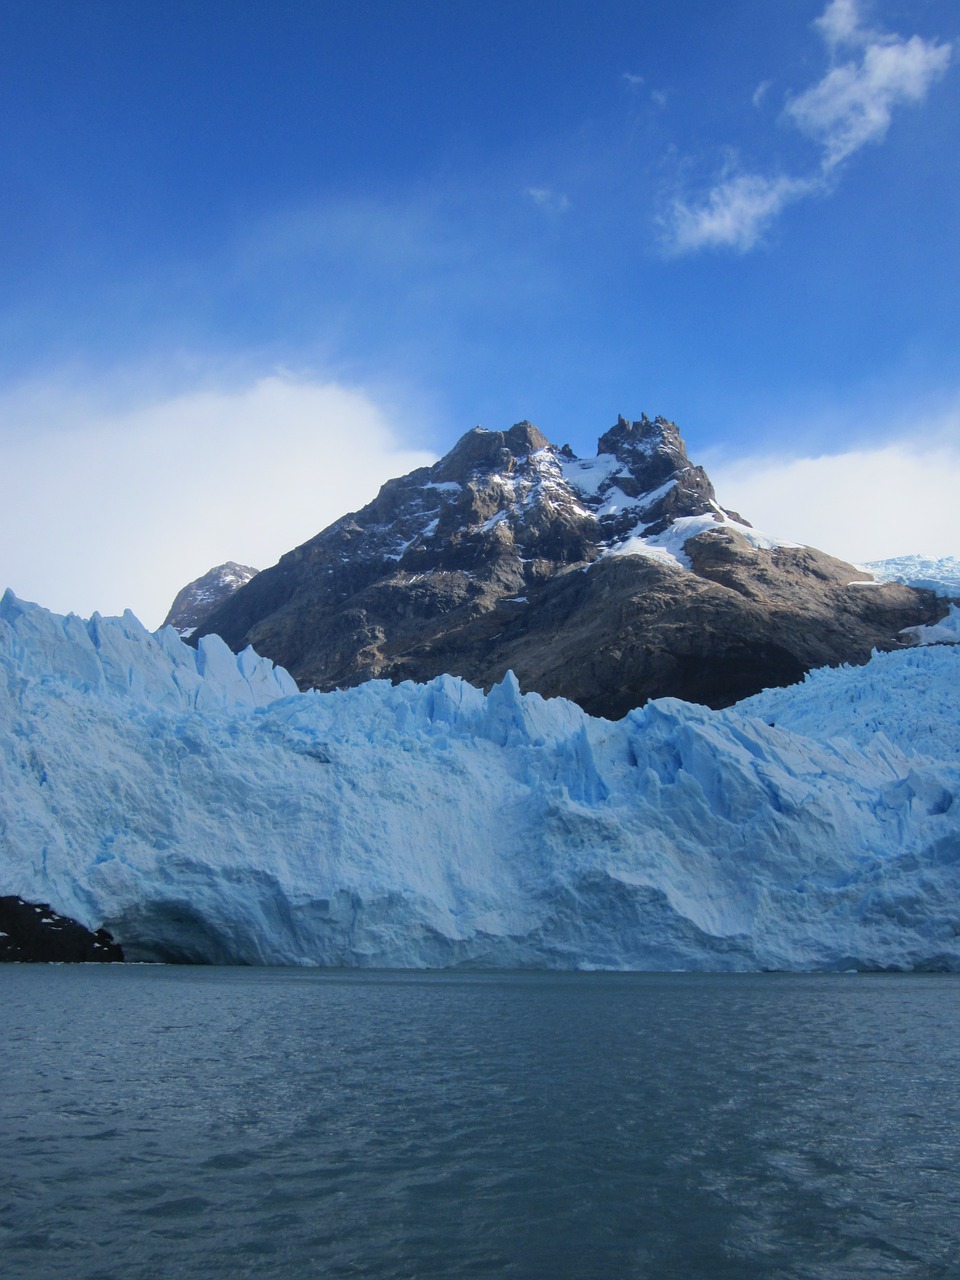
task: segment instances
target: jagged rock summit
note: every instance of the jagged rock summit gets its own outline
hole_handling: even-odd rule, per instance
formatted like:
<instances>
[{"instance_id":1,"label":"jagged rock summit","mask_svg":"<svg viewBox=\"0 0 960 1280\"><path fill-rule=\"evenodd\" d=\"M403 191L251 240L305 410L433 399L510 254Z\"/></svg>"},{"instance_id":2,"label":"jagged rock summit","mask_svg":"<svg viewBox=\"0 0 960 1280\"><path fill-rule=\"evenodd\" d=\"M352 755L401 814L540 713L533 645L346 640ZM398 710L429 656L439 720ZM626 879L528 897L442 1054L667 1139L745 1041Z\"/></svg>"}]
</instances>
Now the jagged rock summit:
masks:
<instances>
[{"instance_id":1,"label":"jagged rock summit","mask_svg":"<svg viewBox=\"0 0 960 1280\"><path fill-rule=\"evenodd\" d=\"M192 635L208 616L234 592L251 580L259 571L254 568L229 561L211 569L179 591L164 621L163 626L173 626L183 638L187 638Z\"/></svg>"},{"instance_id":2,"label":"jagged rock summit","mask_svg":"<svg viewBox=\"0 0 960 1280\"><path fill-rule=\"evenodd\" d=\"M867 659L873 648L897 647L902 628L937 622L948 606L933 595L901 584L863 584L863 571L810 548L778 544L720 505L705 471L691 463L675 423L644 415L636 422L622 418L600 438L596 458L578 458L566 445L559 449L526 420L505 431L469 430L438 463L386 483L370 505L345 516L231 594L202 621L196 634L219 633L236 651L248 645L290 670L302 688L344 688L374 677L423 681L448 672L488 689L512 668L524 689L571 698L592 714L618 717L654 696L674 696L719 707L767 687L793 683L814 666Z\"/></svg>"}]
</instances>

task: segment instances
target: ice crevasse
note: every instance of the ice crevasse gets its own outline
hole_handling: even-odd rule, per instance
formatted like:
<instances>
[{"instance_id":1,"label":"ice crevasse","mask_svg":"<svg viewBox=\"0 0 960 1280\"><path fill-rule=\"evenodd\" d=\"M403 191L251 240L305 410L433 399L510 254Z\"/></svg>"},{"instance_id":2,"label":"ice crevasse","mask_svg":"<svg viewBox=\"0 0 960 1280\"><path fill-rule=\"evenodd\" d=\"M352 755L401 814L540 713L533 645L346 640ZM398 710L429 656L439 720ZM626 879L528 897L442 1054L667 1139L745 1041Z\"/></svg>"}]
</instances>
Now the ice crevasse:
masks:
<instances>
[{"instance_id":1,"label":"ice crevasse","mask_svg":"<svg viewBox=\"0 0 960 1280\"><path fill-rule=\"evenodd\" d=\"M486 695L455 677L441 677L425 685L374 683L330 694L299 693L289 675L249 650L236 657L214 636L191 650L169 628L152 635L134 618L60 617L7 593L0 602L0 892L46 903L92 927L107 926L132 959L230 963L401 967L476 966L637 969L960 968L960 648L943 644L875 656L866 666L814 671L801 686L770 690L721 713L670 699L656 701L616 722L592 719L572 703L521 693L512 675Z\"/></svg>"}]
</instances>

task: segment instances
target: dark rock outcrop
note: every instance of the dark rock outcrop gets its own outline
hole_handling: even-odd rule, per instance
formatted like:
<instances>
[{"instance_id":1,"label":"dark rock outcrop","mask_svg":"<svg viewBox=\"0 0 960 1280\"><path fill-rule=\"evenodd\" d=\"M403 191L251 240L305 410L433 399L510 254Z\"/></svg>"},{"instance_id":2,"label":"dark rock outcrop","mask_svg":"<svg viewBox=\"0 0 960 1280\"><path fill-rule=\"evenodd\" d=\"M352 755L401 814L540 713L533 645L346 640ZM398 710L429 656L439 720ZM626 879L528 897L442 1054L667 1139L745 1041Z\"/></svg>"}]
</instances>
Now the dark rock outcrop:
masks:
<instances>
[{"instance_id":1,"label":"dark rock outcrop","mask_svg":"<svg viewBox=\"0 0 960 1280\"><path fill-rule=\"evenodd\" d=\"M71 918L58 914L46 904L30 904L15 896L0 896L0 962L123 962L123 950L103 928L93 932Z\"/></svg>"},{"instance_id":2,"label":"dark rock outcrop","mask_svg":"<svg viewBox=\"0 0 960 1280\"><path fill-rule=\"evenodd\" d=\"M377 677L423 681L447 672L488 688L513 668L523 689L572 698L593 714L618 717L654 696L675 696L717 707L770 686L792 683L814 666L867 660L873 648L897 647L901 628L936 621L947 611L945 602L901 584L861 586L863 571L808 547L778 546L756 534L741 517L720 507L705 471L691 464L676 426L664 419L622 419L600 438L596 459L577 459L568 448L557 449L528 421L504 431L472 430L438 463L387 483L367 508L345 516L231 595L199 626L198 635L216 631L236 650L249 644L289 670L303 688L333 689Z\"/></svg>"},{"instance_id":3,"label":"dark rock outcrop","mask_svg":"<svg viewBox=\"0 0 960 1280\"><path fill-rule=\"evenodd\" d=\"M256 569L230 561L213 568L199 578L188 584L179 591L162 625L173 626L184 638L192 635L208 616L236 591L247 583L258 573Z\"/></svg>"}]
</instances>

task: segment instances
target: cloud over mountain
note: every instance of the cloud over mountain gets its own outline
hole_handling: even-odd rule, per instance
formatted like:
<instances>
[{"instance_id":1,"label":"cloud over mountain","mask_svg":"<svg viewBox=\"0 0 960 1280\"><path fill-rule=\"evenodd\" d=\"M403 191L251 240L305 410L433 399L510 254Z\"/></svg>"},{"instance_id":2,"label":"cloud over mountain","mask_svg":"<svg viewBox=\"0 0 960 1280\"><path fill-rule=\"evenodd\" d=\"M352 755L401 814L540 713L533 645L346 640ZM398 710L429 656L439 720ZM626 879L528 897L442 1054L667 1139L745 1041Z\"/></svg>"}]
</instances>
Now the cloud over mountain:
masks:
<instances>
[{"instance_id":1,"label":"cloud over mountain","mask_svg":"<svg viewBox=\"0 0 960 1280\"><path fill-rule=\"evenodd\" d=\"M865 145L882 142L889 128L895 107L922 102L935 82L945 74L952 55L951 44L876 31L865 24L859 0L831 0L814 25L826 43L831 65L819 81L787 101L782 118L819 145L821 163L811 174L794 176L743 172L724 174L706 193L693 200L676 199L666 218L667 247L674 255L723 246L743 253L753 248L783 209L801 198L828 194L838 168ZM758 106L758 89L752 97Z\"/></svg>"}]
</instances>

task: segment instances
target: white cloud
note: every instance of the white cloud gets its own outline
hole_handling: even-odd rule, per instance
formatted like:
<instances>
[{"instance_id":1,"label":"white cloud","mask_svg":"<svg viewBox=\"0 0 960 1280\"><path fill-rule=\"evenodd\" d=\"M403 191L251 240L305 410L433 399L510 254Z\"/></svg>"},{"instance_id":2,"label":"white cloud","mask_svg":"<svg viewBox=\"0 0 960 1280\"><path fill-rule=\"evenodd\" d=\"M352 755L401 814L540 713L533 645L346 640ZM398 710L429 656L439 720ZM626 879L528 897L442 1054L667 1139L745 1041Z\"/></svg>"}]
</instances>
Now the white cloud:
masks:
<instances>
[{"instance_id":1,"label":"white cloud","mask_svg":"<svg viewBox=\"0 0 960 1280\"><path fill-rule=\"evenodd\" d=\"M628 72L624 72L621 77L627 84L632 89L638 88L646 82L644 76Z\"/></svg>"},{"instance_id":2,"label":"white cloud","mask_svg":"<svg viewBox=\"0 0 960 1280\"><path fill-rule=\"evenodd\" d=\"M570 200L566 195L545 187L527 187L524 192L535 204L551 213L565 213L570 207Z\"/></svg>"},{"instance_id":3,"label":"white cloud","mask_svg":"<svg viewBox=\"0 0 960 1280\"><path fill-rule=\"evenodd\" d=\"M786 205L810 193L809 181L781 177L767 178L759 175L741 174L725 180L715 186L701 205L692 207L680 201L675 202L670 216L670 245L673 252L681 254L710 246L725 246L744 252L752 248L765 230Z\"/></svg>"},{"instance_id":4,"label":"white cloud","mask_svg":"<svg viewBox=\"0 0 960 1280\"><path fill-rule=\"evenodd\" d=\"M823 170L831 170L866 144L882 141L891 123L893 108L901 104L920 102L925 98L932 84L944 74L950 60L951 48L913 36L908 40L892 37L879 37L867 44L860 62L852 61L833 67L821 81L788 103L786 113L802 132L818 141L823 149Z\"/></svg>"},{"instance_id":5,"label":"white cloud","mask_svg":"<svg viewBox=\"0 0 960 1280\"><path fill-rule=\"evenodd\" d=\"M834 47L845 44L859 44L870 38L870 34L863 24L860 0L830 0L823 14L813 22L814 27L818 29L828 45Z\"/></svg>"},{"instance_id":6,"label":"white cloud","mask_svg":"<svg viewBox=\"0 0 960 1280\"><path fill-rule=\"evenodd\" d=\"M150 628L158 626L180 586L228 558L263 568L349 510L369 502L383 481L433 460L433 455L405 448L390 414L360 389L275 375L248 381L238 389L190 392L118 410L100 409L90 396L75 391L27 388L0 398L0 473L6 478L0 513L0 585L58 611L117 613L129 606Z\"/></svg>"},{"instance_id":7,"label":"white cloud","mask_svg":"<svg viewBox=\"0 0 960 1280\"><path fill-rule=\"evenodd\" d=\"M680 254L708 247L728 247L743 252L750 249L785 206L801 198L828 193L832 177L843 163L864 145L884 140L896 106L923 101L933 84L944 75L952 55L952 45L874 31L864 25L859 0L831 0L814 24L833 57L842 46L858 49L859 57L830 67L821 80L789 101L783 116L821 147L819 169L804 178L744 173L723 177L698 201L675 200L666 228L667 251ZM764 81L753 94L754 106L759 105L771 82Z\"/></svg>"},{"instance_id":8,"label":"white cloud","mask_svg":"<svg viewBox=\"0 0 960 1280\"><path fill-rule=\"evenodd\" d=\"M751 100L754 107L759 108L772 86L773 81L768 79L761 82L755 89L752 95Z\"/></svg>"},{"instance_id":9,"label":"white cloud","mask_svg":"<svg viewBox=\"0 0 960 1280\"><path fill-rule=\"evenodd\" d=\"M728 465L714 465L709 469L721 503L742 513L755 526L782 539L807 544L854 563L913 553L938 556L960 554L960 507L955 498L960 489L960 447L942 443L919 444L913 440L899 440L877 448L858 449L838 454L795 458L747 458Z\"/></svg>"}]
</instances>

